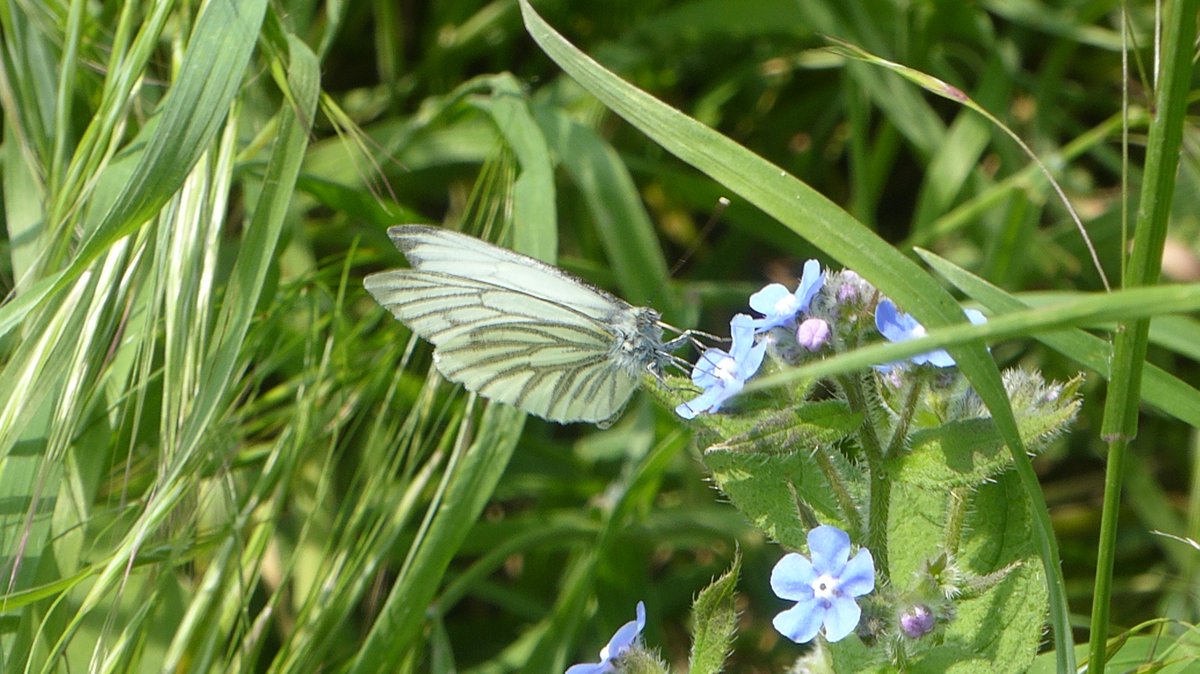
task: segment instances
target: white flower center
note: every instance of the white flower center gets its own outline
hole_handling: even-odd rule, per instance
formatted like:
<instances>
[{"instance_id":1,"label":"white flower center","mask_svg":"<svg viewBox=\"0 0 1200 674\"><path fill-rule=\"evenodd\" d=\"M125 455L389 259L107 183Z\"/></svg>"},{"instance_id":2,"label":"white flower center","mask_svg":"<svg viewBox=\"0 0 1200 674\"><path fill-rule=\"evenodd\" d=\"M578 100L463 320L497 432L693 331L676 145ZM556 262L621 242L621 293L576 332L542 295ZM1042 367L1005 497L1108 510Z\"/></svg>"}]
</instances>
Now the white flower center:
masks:
<instances>
[{"instance_id":1,"label":"white flower center","mask_svg":"<svg viewBox=\"0 0 1200 674\"><path fill-rule=\"evenodd\" d=\"M780 299L774 306L776 315L783 316L787 316L794 315L798 308L798 303L795 295L789 294Z\"/></svg>"},{"instance_id":2,"label":"white flower center","mask_svg":"<svg viewBox=\"0 0 1200 674\"><path fill-rule=\"evenodd\" d=\"M812 584L812 588L817 599L831 599L838 596L838 579L828 574L823 574L816 579Z\"/></svg>"},{"instance_id":3,"label":"white flower center","mask_svg":"<svg viewBox=\"0 0 1200 674\"><path fill-rule=\"evenodd\" d=\"M925 336L927 333L925 328L921 325L916 325L911 332L912 338L917 338Z\"/></svg>"}]
</instances>

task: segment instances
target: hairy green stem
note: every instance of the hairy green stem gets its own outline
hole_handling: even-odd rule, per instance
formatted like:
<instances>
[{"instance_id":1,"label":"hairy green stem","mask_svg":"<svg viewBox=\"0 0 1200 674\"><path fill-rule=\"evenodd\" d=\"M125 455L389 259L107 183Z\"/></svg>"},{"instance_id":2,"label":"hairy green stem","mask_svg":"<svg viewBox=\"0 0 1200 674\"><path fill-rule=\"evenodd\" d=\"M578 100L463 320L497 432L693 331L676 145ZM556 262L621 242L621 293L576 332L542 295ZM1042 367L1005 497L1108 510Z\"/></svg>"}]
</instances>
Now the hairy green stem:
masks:
<instances>
[{"instance_id":1,"label":"hairy green stem","mask_svg":"<svg viewBox=\"0 0 1200 674\"><path fill-rule=\"evenodd\" d=\"M956 487L949 492L944 542L945 552L953 558L957 555L960 546L967 507L967 499L970 491L963 487Z\"/></svg>"},{"instance_id":2,"label":"hairy green stem","mask_svg":"<svg viewBox=\"0 0 1200 674\"><path fill-rule=\"evenodd\" d=\"M824 449L817 449L814 456L818 466L824 475L832 491L842 510L851 538L861 540L863 533L863 525L861 515L856 504L850 494L841 475Z\"/></svg>"},{"instance_id":3,"label":"hairy green stem","mask_svg":"<svg viewBox=\"0 0 1200 674\"><path fill-rule=\"evenodd\" d=\"M918 367L913 370L910 386L905 399L903 407L895 425L892 436L888 443L885 456L891 456L903 449L907 440L908 430L915 412L920 395L927 377L925 368Z\"/></svg>"},{"instance_id":4,"label":"hairy green stem","mask_svg":"<svg viewBox=\"0 0 1200 674\"><path fill-rule=\"evenodd\" d=\"M866 545L875 559L878 572L886 579L889 574L887 535L891 483L885 474L884 455L874 422L879 416L872 407L863 388L861 375L848 375L837 378L851 410L863 413L863 420L858 430L858 439L867 462L869 503L868 510Z\"/></svg>"}]
</instances>

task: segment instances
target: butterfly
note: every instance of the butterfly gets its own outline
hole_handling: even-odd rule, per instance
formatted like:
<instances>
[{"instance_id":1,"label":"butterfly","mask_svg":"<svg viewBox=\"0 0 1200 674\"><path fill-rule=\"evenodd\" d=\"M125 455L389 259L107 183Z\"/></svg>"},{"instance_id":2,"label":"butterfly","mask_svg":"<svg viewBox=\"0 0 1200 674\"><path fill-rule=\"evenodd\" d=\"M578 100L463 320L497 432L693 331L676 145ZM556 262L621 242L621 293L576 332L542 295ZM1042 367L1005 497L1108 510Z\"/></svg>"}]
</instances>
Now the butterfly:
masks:
<instances>
[{"instance_id":1,"label":"butterfly","mask_svg":"<svg viewBox=\"0 0 1200 674\"><path fill-rule=\"evenodd\" d=\"M670 352L689 337L686 333L665 344L660 314L651 308L636 307L556 267L461 233L418 224L389 227L388 234L412 267L368 275L363 283L374 299L417 334L434 344L433 363L443 376L488 399L510 404L537 416L560 423L591 422L606 427L618 417L647 372L661 379L662 369L674 359Z\"/></svg>"}]
</instances>

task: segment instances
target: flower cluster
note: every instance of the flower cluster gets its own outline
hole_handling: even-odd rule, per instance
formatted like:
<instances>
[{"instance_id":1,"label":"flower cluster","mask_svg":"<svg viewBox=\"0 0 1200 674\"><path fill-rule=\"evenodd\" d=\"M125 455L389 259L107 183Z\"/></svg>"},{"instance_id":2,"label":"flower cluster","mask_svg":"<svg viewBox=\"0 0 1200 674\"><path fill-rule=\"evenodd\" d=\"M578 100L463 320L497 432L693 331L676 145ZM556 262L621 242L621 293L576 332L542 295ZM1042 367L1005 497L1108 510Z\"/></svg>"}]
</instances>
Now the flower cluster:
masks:
<instances>
[{"instance_id":1,"label":"flower cluster","mask_svg":"<svg viewBox=\"0 0 1200 674\"><path fill-rule=\"evenodd\" d=\"M815 643L792 667L793 671L830 671L843 655L867 649L877 663L944 665L943 649L950 627L984 634L1010 626L974 625L961 604L990 592L1028 562L1015 551L1009 564L982 576L956 562L976 489L1012 466L999 434L990 434L989 410L946 349L935 349L852 373L843 372L818 383L805 378L774 407L764 395L727 422L712 424L725 437L704 451L715 483L732 502L779 541L802 550L781 555L768 580L776 596L790 603L771 620L776 631L797 644ZM733 316L727 348L704 349L690 375L699 393L674 409L688 420L721 412L761 369L783 370L878 342L902 343L926 337L925 326L853 271L830 272L809 259L794 291L772 282L748 298L751 311ZM1024 441L1034 451L1067 426L1077 410L1078 379L1064 383L1046 382L1038 371L1006 370L1002 380L1014 413L1030 428L1042 429ZM639 602L636 619L621 627L601 652L600 662L572 666L566 674L605 674L624 670L665 674L667 666L638 644L646 613ZM704 634L702 653L721 655L732 642L734 605L725 587L719 588L730 604L717 612L707 590L696 602L696 635ZM1017 601L1003 609L1013 625L1025 625L1031 651L1040 635L1036 628L1045 607ZM895 512L921 512L919 530L894 529ZM963 308L964 318L975 326L987 321L981 312ZM804 541L795 539L796 521L810 522ZM925 561L915 572L908 561L915 554ZM737 575L736 569L715 583L734 583ZM972 527L990 525L972 516ZM896 485L914 485L920 489L896 489ZM930 348L917 343L908 352ZM987 533L1010 536L998 528Z\"/></svg>"},{"instance_id":2,"label":"flower cluster","mask_svg":"<svg viewBox=\"0 0 1200 674\"><path fill-rule=\"evenodd\" d=\"M829 325L820 319L805 320L797 326L797 317L808 311L813 299L824 285L825 277L816 259L805 263L799 286L794 293L779 283L770 284L750 296L749 305L763 317L754 318L746 314L737 314L731 321L730 328L732 345L729 351L713 348L708 349L701 355L693 369L692 380L702 391L699 396L676 407L676 413L686 419L692 419L699 414L717 412L724 402L741 391L748 379L758 372L770 341L759 337L768 332L781 327L790 329L798 342L815 352L829 339Z\"/></svg>"},{"instance_id":3,"label":"flower cluster","mask_svg":"<svg viewBox=\"0 0 1200 674\"><path fill-rule=\"evenodd\" d=\"M750 296L749 305L761 318L739 313L730 321L731 346L729 351L715 348L707 349L696 362L690 378L702 390L696 398L676 406L677 415L690 420L701 414L718 412L726 401L742 391L747 380L758 372L768 354L783 363L795 363L822 350L840 334L855 333L854 343L858 343L859 315L873 305L874 325L878 335L891 342L901 342L925 336L925 328L910 315L900 311L890 299L880 299L872 286L851 270L828 275L816 260L807 260L795 292L778 283L769 284ZM956 363L947 351L939 349L903 361L876 365L877 372L894 378L910 366L954 367ZM965 308L964 313L972 324L986 323L986 318L977 310ZM840 329L833 326L840 319L843 325Z\"/></svg>"}]
</instances>

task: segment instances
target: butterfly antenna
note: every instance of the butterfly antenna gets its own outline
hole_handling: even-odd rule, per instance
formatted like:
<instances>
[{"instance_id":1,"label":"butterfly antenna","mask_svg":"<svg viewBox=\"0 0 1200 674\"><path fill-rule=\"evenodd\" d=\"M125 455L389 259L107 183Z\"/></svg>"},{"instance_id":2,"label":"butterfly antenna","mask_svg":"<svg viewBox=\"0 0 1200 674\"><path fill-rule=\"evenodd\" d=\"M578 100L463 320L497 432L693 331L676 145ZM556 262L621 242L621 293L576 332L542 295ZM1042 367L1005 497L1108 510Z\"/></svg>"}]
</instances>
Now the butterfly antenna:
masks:
<instances>
[{"instance_id":1,"label":"butterfly antenna","mask_svg":"<svg viewBox=\"0 0 1200 674\"><path fill-rule=\"evenodd\" d=\"M717 203L717 207L714 209L707 222L695 238L691 245L669 271L669 276L673 277L698 249L711 232L719 218L730 204L729 198L724 197L720 197Z\"/></svg>"}]
</instances>

